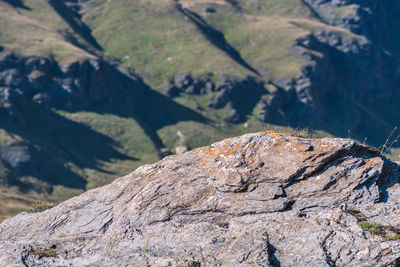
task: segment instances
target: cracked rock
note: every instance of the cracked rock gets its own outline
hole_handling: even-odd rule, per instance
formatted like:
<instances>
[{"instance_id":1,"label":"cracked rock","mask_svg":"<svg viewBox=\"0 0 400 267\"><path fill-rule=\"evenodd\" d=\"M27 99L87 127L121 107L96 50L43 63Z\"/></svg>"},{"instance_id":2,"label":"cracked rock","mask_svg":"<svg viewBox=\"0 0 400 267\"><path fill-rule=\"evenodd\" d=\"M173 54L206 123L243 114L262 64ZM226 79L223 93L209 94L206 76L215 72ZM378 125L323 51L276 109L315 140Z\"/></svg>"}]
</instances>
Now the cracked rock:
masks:
<instances>
[{"instance_id":1,"label":"cracked rock","mask_svg":"<svg viewBox=\"0 0 400 267\"><path fill-rule=\"evenodd\" d=\"M348 139L307 139L287 136L270 131L266 131L227 139L180 155L169 156L154 164L144 166L106 186L91 190L79 196L66 201L51 209L40 213L25 212L3 222L0 226L0 266L100 266L133 264L137 266L227 266L365 266L397 266L400 260L400 241L371 233L360 226L360 222L377 223L396 233L400 223L399 193L399 166L366 147Z\"/></svg>"}]
</instances>

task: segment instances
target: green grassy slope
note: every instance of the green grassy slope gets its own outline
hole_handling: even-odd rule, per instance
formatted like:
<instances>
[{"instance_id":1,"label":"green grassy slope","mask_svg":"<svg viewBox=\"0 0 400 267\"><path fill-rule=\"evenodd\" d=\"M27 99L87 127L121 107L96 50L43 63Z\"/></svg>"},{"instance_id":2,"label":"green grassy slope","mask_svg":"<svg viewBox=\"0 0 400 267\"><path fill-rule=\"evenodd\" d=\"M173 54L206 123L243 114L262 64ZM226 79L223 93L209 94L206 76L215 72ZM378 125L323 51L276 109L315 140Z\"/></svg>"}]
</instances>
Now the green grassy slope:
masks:
<instances>
[{"instance_id":1,"label":"green grassy slope","mask_svg":"<svg viewBox=\"0 0 400 267\"><path fill-rule=\"evenodd\" d=\"M78 38L69 27L67 23L52 9L46 1L42 0L23 1L28 9L20 8L13 8L8 4L0 1L0 42L6 51L11 51L21 55L28 56L32 55L39 56L53 56L61 62L70 62L78 59L92 57L88 52L78 47L72 43L67 39L75 39L79 42Z\"/></svg>"}]
</instances>

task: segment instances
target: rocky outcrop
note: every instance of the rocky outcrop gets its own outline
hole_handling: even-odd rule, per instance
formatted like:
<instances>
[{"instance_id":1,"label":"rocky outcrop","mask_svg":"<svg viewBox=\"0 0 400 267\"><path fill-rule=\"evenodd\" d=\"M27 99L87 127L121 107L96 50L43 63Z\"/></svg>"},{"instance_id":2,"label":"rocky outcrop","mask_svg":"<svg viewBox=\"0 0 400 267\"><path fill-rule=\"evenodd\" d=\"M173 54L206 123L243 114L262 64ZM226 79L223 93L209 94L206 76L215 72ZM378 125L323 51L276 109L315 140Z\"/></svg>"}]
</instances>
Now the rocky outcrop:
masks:
<instances>
[{"instance_id":1,"label":"rocky outcrop","mask_svg":"<svg viewBox=\"0 0 400 267\"><path fill-rule=\"evenodd\" d=\"M41 213L23 213L0 224L0 265L11 266L96 266L133 264L137 266L359 266L397 266L400 262L399 220L400 170L398 165L383 157L376 151L348 139L308 139L286 136L273 132L261 132L232 138L176 156L170 156L153 165L146 165L106 186L92 190Z\"/></svg>"},{"instance_id":2,"label":"rocky outcrop","mask_svg":"<svg viewBox=\"0 0 400 267\"><path fill-rule=\"evenodd\" d=\"M388 27L391 23L398 25L396 17L400 11L399 4L395 1L378 2L374 1L359 1L355 0L335 1L304 0L303 3L307 5L316 17L326 24L335 26L349 31L347 37L339 30L314 30L311 34L298 38L292 50L308 62L303 67L300 76L288 79L279 79L270 82L278 88L264 104L259 117L264 122L289 124L295 127L311 127L317 128L332 117L331 113L341 117L343 129L358 132L368 133L373 129L369 126L377 123L371 121L370 114L364 111L360 106L373 107L384 101L396 98L400 78L397 59L391 54L391 50L398 42L392 29L399 27ZM393 109L400 110L399 105L393 105ZM311 51L318 52L321 56L314 55ZM391 120L383 117L383 120ZM335 133L339 135L344 133Z\"/></svg>"},{"instance_id":3,"label":"rocky outcrop","mask_svg":"<svg viewBox=\"0 0 400 267\"><path fill-rule=\"evenodd\" d=\"M250 115L253 109L260 100L262 95L266 93L263 81L250 76L242 79L232 78L227 76L222 78L222 85L217 88L219 92L211 97L209 107L217 109L219 108L228 107L231 109L231 113L223 120L233 123L239 123L247 121L247 115Z\"/></svg>"},{"instance_id":4,"label":"rocky outcrop","mask_svg":"<svg viewBox=\"0 0 400 267\"><path fill-rule=\"evenodd\" d=\"M16 112L16 108L13 100L16 95L20 95L27 99L47 108L61 108L71 110L90 108L92 105L107 102L112 102L112 98L116 98L115 93L121 87L130 87L134 89L129 92L132 101L138 95L137 91L142 91L147 87L135 77L119 69L112 64L101 59L87 59L60 66L56 61L50 58L40 57L19 57L13 54L5 53L0 58L0 108L8 109L9 116Z\"/></svg>"},{"instance_id":5,"label":"rocky outcrop","mask_svg":"<svg viewBox=\"0 0 400 267\"><path fill-rule=\"evenodd\" d=\"M170 79L169 84L166 90L167 97L177 97L180 93L184 92L190 94L210 94L216 90L216 89L212 80L212 74L206 74L197 76L193 78L191 75L183 73L177 73L174 77Z\"/></svg>"},{"instance_id":6,"label":"rocky outcrop","mask_svg":"<svg viewBox=\"0 0 400 267\"><path fill-rule=\"evenodd\" d=\"M228 75L223 75L220 81L220 85L216 86L212 80L213 75L211 74L200 75L194 78L190 74L179 73L170 79L169 84L166 90L166 95L169 97L175 97L183 93L192 94L208 94L210 95L208 107L215 109L228 108L230 112L224 119L225 121L233 123L241 123L247 120L246 116L249 115L260 100L262 95L267 93L263 81L257 78L250 76L243 78L232 77Z\"/></svg>"}]
</instances>

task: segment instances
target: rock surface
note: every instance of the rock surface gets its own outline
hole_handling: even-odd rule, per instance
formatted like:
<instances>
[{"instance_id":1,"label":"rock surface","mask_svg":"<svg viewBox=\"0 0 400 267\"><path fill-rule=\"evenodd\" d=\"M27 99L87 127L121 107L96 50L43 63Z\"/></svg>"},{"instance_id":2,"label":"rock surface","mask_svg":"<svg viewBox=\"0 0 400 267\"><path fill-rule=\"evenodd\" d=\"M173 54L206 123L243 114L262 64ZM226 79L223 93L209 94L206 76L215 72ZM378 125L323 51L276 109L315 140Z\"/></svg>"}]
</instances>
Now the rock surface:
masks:
<instances>
[{"instance_id":1,"label":"rock surface","mask_svg":"<svg viewBox=\"0 0 400 267\"><path fill-rule=\"evenodd\" d=\"M41 213L23 213L0 224L0 266L185 266L366 266L398 266L400 262L400 241L372 234L360 227L360 221L376 223L396 232L400 223L400 205L399 166L373 150L348 139L306 139L286 136L268 131L232 138L176 156L169 156L155 164L142 166L127 176L118 179L111 184L92 190Z\"/></svg>"}]
</instances>

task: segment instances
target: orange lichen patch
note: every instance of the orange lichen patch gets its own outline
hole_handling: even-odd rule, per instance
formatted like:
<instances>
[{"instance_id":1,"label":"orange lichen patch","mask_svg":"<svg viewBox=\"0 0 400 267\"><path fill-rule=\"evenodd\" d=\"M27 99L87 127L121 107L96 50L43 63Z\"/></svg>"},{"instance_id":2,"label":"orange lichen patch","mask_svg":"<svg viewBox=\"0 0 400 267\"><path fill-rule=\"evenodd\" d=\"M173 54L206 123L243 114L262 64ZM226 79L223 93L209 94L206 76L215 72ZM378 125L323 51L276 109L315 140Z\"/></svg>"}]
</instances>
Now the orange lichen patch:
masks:
<instances>
[{"instance_id":1,"label":"orange lichen patch","mask_svg":"<svg viewBox=\"0 0 400 267\"><path fill-rule=\"evenodd\" d=\"M227 157L239 154L239 149L245 145L245 143L239 143L233 144L227 140L225 140L222 142L214 145L214 147L207 147L202 149L202 150L210 159L214 159L218 156L223 156Z\"/></svg>"},{"instance_id":2,"label":"orange lichen patch","mask_svg":"<svg viewBox=\"0 0 400 267\"><path fill-rule=\"evenodd\" d=\"M260 132L264 134L266 135L271 134L278 134L278 133L272 130L267 130L265 131Z\"/></svg>"},{"instance_id":3,"label":"orange lichen patch","mask_svg":"<svg viewBox=\"0 0 400 267\"><path fill-rule=\"evenodd\" d=\"M367 167L375 167L373 166L379 165L380 161L380 158L374 158L367 160L367 161L364 166Z\"/></svg>"},{"instance_id":4,"label":"orange lichen patch","mask_svg":"<svg viewBox=\"0 0 400 267\"><path fill-rule=\"evenodd\" d=\"M316 221L317 224L321 224L321 221L319 220Z\"/></svg>"},{"instance_id":5,"label":"orange lichen patch","mask_svg":"<svg viewBox=\"0 0 400 267\"><path fill-rule=\"evenodd\" d=\"M329 142L325 142L320 140L316 140L313 144L318 150L325 152L329 152L333 150L334 150L335 146L335 145Z\"/></svg>"}]
</instances>

